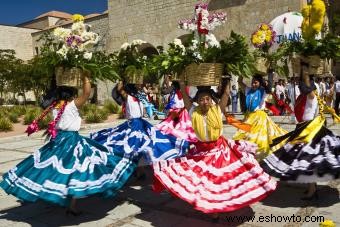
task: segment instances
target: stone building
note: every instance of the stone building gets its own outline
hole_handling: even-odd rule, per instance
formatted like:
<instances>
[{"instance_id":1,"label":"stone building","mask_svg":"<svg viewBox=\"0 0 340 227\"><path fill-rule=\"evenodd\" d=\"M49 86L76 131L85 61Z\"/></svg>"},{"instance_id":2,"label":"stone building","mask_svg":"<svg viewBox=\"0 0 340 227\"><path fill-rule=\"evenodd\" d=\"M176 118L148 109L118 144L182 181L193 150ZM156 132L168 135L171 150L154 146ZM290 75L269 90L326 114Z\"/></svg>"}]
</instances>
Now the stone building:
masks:
<instances>
[{"instance_id":1,"label":"stone building","mask_svg":"<svg viewBox=\"0 0 340 227\"><path fill-rule=\"evenodd\" d=\"M150 43L146 47L155 53L157 46L165 46L175 38L184 38L188 33L178 28L177 24L178 20L185 18L193 18L194 6L197 0L175 0L171 1L161 0L108 0L108 10L100 14L93 14L85 16L85 22L92 25L92 31L99 33L101 40L97 50L112 52L119 49L122 43L131 41L135 39L141 39ZM222 11L227 13L227 21L224 25L217 28L214 33L218 39L223 39L227 37L232 30L249 38L256 26L263 22L269 22L277 16L289 11L301 11L301 9L307 2L307 0L209 0L209 11ZM69 27L71 24L71 15L67 13L55 11L51 11L41 15L34 19L14 27L0 25L0 34L5 34L0 36L0 48L16 50L17 56L25 60L30 59L33 55L38 54L41 44L38 40L42 33L53 30L57 26ZM110 97L110 92L112 87L111 83L100 82L98 85L98 100L101 102ZM330 8L340 8L340 1L336 0L329 0Z\"/></svg>"}]
</instances>

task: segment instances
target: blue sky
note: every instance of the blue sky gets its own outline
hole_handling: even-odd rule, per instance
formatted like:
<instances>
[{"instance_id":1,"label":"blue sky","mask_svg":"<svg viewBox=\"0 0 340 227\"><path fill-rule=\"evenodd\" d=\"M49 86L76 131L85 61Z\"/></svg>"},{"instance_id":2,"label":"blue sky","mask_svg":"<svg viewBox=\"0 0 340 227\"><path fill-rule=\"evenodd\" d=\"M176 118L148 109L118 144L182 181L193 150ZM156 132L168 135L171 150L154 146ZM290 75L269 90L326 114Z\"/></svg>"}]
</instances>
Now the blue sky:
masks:
<instances>
[{"instance_id":1,"label":"blue sky","mask_svg":"<svg viewBox=\"0 0 340 227\"><path fill-rule=\"evenodd\" d=\"M85 15L92 13L101 13L107 9L107 4L108 0L0 0L0 24L9 25L16 25L30 20L46 12L54 10L66 12L71 14L78 13Z\"/></svg>"}]
</instances>

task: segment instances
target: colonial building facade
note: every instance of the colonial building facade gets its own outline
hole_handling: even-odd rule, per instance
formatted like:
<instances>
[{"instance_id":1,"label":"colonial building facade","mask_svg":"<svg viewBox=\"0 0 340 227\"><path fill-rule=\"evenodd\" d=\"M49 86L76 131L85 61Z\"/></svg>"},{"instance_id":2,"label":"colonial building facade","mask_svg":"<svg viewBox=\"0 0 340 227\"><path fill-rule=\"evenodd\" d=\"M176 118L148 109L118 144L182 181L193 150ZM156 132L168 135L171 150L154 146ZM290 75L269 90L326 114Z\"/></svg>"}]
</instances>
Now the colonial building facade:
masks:
<instances>
[{"instance_id":1,"label":"colonial building facade","mask_svg":"<svg viewBox=\"0 0 340 227\"><path fill-rule=\"evenodd\" d=\"M193 17L194 6L197 0L148 0L144 1L136 0L108 0L108 10L99 14L93 14L85 16L85 22L92 25L92 31L99 33L101 39L98 49L102 51L111 52L118 50L122 43L131 41L135 39L141 39L150 43L145 48L152 48L154 52L157 46L165 46L175 38L182 38L188 33L178 28L177 24L180 19ZM227 22L222 26L218 27L214 33L218 39L223 39L227 37L232 30L249 38L256 26L262 22L269 22L277 16L289 11L301 11L301 8L308 2L306 0L209 0L209 10L215 11L222 11L227 13ZM39 53L41 44L38 38L45 32L51 30L58 26L69 27L71 24L71 15L65 12L51 11L37 17L16 27L0 25L0 49L14 49L18 57L27 60ZM98 101L101 102L110 97L110 92L112 87L112 83L99 82L98 87ZM340 1L331 1L335 6L339 8Z\"/></svg>"}]
</instances>

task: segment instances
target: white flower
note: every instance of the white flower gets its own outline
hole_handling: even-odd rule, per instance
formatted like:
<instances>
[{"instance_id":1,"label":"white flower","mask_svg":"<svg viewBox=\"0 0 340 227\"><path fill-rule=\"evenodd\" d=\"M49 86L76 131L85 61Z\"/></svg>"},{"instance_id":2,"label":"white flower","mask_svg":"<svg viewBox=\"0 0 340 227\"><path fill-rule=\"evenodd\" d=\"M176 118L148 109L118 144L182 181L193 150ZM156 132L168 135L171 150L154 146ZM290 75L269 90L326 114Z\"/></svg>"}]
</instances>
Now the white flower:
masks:
<instances>
[{"instance_id":1,"label":"white flower","mask_svg":"<svg viewBox=\"0 0 340 227\"><path fill-rule=\"evenodd\" d=\"M182 50L182 55L185 55L185 46L183 45L181 40L176 38L173 42L175 46L180 47Z\"/></svg>"},{"instance_id":2,"label":"white flower","mask_svg":"<svg viewBox=\"0 0 340 227\"><path fill-rule=\"evenodd\" d=\"M74 34L80 35L86 30L85 28L85 24L81 21L79 22L73 23L71 29Z\"/></svg>"},{"instance_id":3,"label":"white flower","mask_svg":"<svg viewBox=\"0 0 340 227\"><path fill-rule=\"evenodd\" d=\"M220 47L220 43L219 42L216 38L212 33L210 33L206 35L206 43L207 43L209 47L218 47L218 48Z\"/></svg>"},{"instance_id":4,"label":"white flower","mask_svg":"<svg viewBox=\"0 0 340 227\"><path fill-rule=\"evenodd\" d=\"M176 38L175 38L173 42L176 46L178 46L182 45L182 41L180 39Z\"/></svg>"},{"instance_id":5,"label":"white flower","mask_svg":"<svg viewBox=\"0 0 340 227\"><path fill-rule=\"evenodd\" d=\"M67 46L63 45L62 48L59 49L56 53L60 55L65 58L66 58L66 56L68 52L69 48Z\"/></svg>"},{"instance_id":6,"label":"white flower","mask_svg":"<svg viewBox=\"0 0 340 227\"><path fill-rule=\"evenodd\" d=\"M125 49L126 51L129 46L130 48L130 44L126 42L122 44L120 48L120 49L125 51Z\"/></svg>"},{"instance_id":7,"label":"white flower","mask_svg":"<svg viewBox=\"0 0 340 227\"><path fill-rule=\"evenodd\" d=\"M90 60L92 57L92 53L90 52L85 52L83 56L85 59Z\"/></svg>"},{"instance_id":8,"label":"white flower","mask_svg":"<svg viewBox=\"0 0 340 227\"><path fill-rule=\"evenodd\" d=\"M139 39L135 39L137 40L133 40L131 43L131 45L140 45L147 42L144 41Z\"/></svg>"},{"instance_id":9,"label":"white flower","mask_svg":"<svg viewBox=\"0 0 340 227\"><path fill-rule=\"evenodd\" d=\"M56 37L60 40L63 41L61 40L65 40L66 37L70 35L71 31L70 29L66 29L61 27L59 27L55 29L54 28L53 35Z\"/></svg>"}]
</instances>

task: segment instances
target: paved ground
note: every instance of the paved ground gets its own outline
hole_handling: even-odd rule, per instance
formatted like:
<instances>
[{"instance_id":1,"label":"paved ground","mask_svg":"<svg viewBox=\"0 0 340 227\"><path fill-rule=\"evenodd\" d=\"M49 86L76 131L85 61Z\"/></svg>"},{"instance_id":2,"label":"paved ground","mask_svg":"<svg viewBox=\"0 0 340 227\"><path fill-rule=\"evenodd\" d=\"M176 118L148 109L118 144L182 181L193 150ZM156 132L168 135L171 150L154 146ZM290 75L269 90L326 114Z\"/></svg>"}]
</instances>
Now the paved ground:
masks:
<instances>
[{"instance_id":1,"label":"paved ground","mask_svg":"<svg viewBox=\"0 0 340 227\"><path fill-rule=\"evenodd\" d=\"M304 185L297 185L281 183L276 191L266 199L259 203L232 213L221 214L219 223L212 223L210 217L194 210L186 203L173 197L167 193L157 194L153 193L150 189L152 174L148 168L147 179L142 182L132 178L129 184L124 187L115 199L104 199L95 197L79 200L78 205L83 212L80 217L66 216L64 208L42 202L36 203L21 203L15 197L7 195L0 188L0 226L80 226L123 226L127 227L148 226L168 227L173 226L193 226L197 227L212 226L274 226L319 226L316 216L322 216L326 219L330 219L340 226L340 205L339 201L340 181L333 181L319 186L319 199L307 202L300 200L304 190ZM43 144L43 139L38 134L31 137L19 136L0 139L0 176L37 149ZM84 136L92 131L112 126L108 124L87 125L81 132ZM276 116L274 120L287 130L291 130L296 126L288 123L290 119ZM229 126L225 126L224 134L230 138L236 130ZM329 126L336 134L340 135L340 126ZM306 221L312 220L317 222L303 222L306 217ZM254 221L247 221L247 218L254 218ZM282 218L292 218L286 221ZM266 216L260 220L261 215ZM116 121L116 125L122 121ZM301 218L302 222L296 222Z\"/></svg>"}]
</instances>

